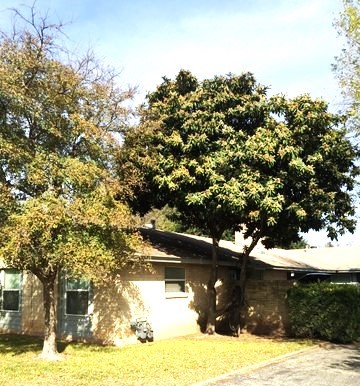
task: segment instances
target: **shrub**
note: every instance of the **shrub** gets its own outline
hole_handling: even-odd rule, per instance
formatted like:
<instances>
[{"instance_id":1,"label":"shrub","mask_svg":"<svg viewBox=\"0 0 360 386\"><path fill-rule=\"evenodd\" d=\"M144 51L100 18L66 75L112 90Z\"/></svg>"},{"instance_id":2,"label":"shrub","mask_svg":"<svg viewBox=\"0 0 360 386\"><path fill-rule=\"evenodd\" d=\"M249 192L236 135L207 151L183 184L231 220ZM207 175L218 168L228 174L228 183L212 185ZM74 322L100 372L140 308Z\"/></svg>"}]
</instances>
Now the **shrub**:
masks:
<instances>
[{"instance_id":1,"label":"shrub","mask_svg":"<svg viewBox=\"0 0 360 386\"><path fill-rule=\"evenodd\" d=\"M315 338L324 339L333 342L348 343L356 339L360 336L360 285L336 284L323 282L313 283L314 284L301 285L291 288L288 292L289 313L291 330L295 337L300 337Z\"/></svg>"}]
</instances>

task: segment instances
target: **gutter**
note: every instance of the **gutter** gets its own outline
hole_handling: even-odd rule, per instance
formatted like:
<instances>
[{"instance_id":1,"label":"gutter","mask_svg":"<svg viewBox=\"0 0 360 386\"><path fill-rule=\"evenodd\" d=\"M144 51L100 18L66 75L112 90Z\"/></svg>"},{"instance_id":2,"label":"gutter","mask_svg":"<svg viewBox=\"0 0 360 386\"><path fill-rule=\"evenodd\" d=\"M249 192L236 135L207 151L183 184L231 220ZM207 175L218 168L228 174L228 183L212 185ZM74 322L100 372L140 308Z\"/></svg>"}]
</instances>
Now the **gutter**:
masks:
<instances>
[{"instance_id":1,"label":"gutter","mask_svg":"<svg viewBox=\"0 0 360 386\"><path fill-rule=\"evenodd\" d=\"M170 263L181 264L202 265L206 265L210 266L212 264L211 260L203 259L188 259L172 257L156 256L151 256L150 258L150 262L155 263ZM219 265L221 266L232 267L236 268L236 263L232 262L223 261L219 261Z\"/></svg>"}]
</instances>

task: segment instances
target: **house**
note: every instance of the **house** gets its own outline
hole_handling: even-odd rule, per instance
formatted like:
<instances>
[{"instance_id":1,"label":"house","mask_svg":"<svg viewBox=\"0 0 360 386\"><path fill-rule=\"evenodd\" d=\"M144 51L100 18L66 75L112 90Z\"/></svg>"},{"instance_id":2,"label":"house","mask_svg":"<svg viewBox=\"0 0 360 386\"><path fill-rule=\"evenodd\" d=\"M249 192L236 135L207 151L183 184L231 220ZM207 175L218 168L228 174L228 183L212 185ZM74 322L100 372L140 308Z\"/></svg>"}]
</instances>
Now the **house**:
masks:
<instances>
[{"instance_id":1,"label":"house","mask_svg":"<svg viewBox=\"0 0 360 386\"><path fill-rule=\"evenodd\" d=\"M63 338L119 345L136 342L137 338L131 326L138 318L145 319L151 324L155 340L199 332L206 320L207 302L206 289L211 267L211 240L204 237L167 232L153 229L142 229L142 234L151 244L151 270L144 269L132 275L121 271L112 281L97 288L85 280L73 280L59 274L57 290L58 335ZM287 251L278 249L268 250L259 247L254 249L249 264L249 279L247 283L246 298L247 312L242 316L244 326L249 332L270 333L283 333L287 326L286 293L295 280L308 273L326 273L335 281L360 281L360 248L336 248L297 250ZM10 332L34 335L43 335L42 285L32 273L16 271L0 265L1 294L0 299L0 332ZM221 241L219 251L219 279L217 284L218 302L217 306L220 311L227 304L238 277L237 264L242 255L243 243ZM226 325L226 320L220 314L221 323Z\"/></svg>"},{"instance_id":2,"label":"house","mask_svg":"<svg viewBox=\"0 0 360 386\"><path fill-rule=\"evenodd\" d=\"M307 282L325 279L335 283L360 283L360 247L334 247L332 248L313 248L288 250L280 249L274 249L266 250L262 248L254 248L249 266L250 278L247 283L246 293L247 311L244 316L244 327L250 332L264 334L281 334L287 331L289 326L287 302L286 298L288 289L296 282Z\"/></svg>"},{"instance_id":3,"label":"house","mask_svg":"<svg viewBox=\"0 0 360 386\"><path fill-rule=\"evenodd\" d=\"M155 340L199 332L200 328L204 321L207 306L206 285L209 277L211 262L208 243L200 240L198 248L188 244L189 237L153 230L144 231L144 235L149 237L152 244L151 254L151 270L143 270L133 274L121 272L110 282L99 287L95 287L85 280L73 280L60 275L58 279L57 293L58 335L63 338L106 343L119 345L138 341L130 324L138 318L146 318L152 326ZM22 272L0 266L1 297L0 312L0 331L42 336L44 327L43 322L42 289L40 281L29 272ZM235 264L225 258L220 262L219 273L223 283L227 283L230 276L229 268ZM219 282L218 291L220 300L226 297L226 286Z\"/></svg>"}]
</instances>

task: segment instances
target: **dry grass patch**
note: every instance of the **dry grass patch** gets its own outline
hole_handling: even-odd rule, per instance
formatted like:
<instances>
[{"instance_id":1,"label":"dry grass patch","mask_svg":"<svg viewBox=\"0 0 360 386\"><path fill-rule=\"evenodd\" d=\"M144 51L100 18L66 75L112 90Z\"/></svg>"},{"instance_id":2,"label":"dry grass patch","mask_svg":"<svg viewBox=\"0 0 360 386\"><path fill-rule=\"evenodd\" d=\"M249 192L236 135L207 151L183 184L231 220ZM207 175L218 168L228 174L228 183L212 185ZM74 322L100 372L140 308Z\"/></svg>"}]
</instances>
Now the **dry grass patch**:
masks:
<instances>
[{"instance_id":1,"label":"dry grass patch","mask_svg":"<svg viewBox=\"0 0 360 386\"><path fill-rule=\"evenodd\" d=\"M190 336L150 343L134 345L121 348L81 344L67 344L60 342L59 348L64 356L65 360L58 362L48 362L35 359L41 350L41 340L34 338L0 335L0 384L5 385L11 380L12 385L107 385L111 384L122 385L178 385L188 385L281 355L313 345L310 341L297 341L278 339L261 338L243 334L240 338L235 338L216 335L212 337L203 335Z\"/></svg>"}]
</instances>

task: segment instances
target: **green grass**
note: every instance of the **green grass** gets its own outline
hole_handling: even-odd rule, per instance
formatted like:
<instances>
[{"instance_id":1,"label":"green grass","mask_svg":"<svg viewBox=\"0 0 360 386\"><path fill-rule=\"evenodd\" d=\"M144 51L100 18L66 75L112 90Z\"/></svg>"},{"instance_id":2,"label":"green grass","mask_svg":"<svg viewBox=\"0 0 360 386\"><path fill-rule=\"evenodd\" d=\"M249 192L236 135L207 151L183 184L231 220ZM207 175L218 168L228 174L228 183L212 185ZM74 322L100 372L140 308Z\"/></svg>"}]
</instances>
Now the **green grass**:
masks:
<instances>
[{"instance_id":1,"label":"green grass","mask_svg":"<svg viewBox=\"0 0 360 386\"><path fill-rule=\"evenodd\" d=\"M42 343L40 339L22 336L0 335L0 385L39 385L158 385L188 385L284 354L304 348L312 344L308 341L298 341L258 338L253 336L243 335L239 338L216 336L211 337L203 335L191 336L119 348L102 346L60 342L59 349L65 360L53 362L45 361L36 358L41 351Z\"/></svg>"}]
</instances>

